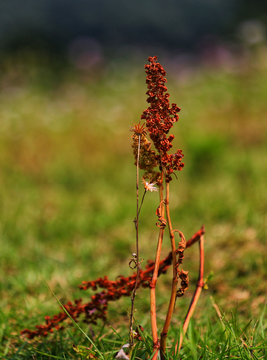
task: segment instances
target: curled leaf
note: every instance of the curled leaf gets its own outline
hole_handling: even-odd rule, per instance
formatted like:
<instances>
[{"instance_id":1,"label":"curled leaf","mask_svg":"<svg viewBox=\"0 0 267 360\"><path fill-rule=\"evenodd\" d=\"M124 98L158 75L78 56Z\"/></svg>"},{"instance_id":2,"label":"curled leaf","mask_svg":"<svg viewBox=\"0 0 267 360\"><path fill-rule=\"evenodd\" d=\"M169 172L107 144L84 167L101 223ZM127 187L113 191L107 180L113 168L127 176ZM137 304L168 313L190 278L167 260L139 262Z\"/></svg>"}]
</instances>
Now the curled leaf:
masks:
<instances>
[{"instance_id":1,"label":"curled leaf","mask_svg":"<svg viewBox=\"0 0 267 360\"><path fill-rule=\"evenodd\" d=\"M165 201L161 201L159 206L156 211L156 214L158 218L159 222L156 223L156 224L159 228L163 229L165 228L167 223L166 220L163 215L161 209L162 203Z\"/></svg>"},{"instance_id":2,"label":"curled leaf","mask_svg":"<svg viewBox=\"0 0 267 360\"><path fill-rule=\"evenodd\" d=\"M188 289L189 283L188 271L180 270L178 270L178 275L181 280L181 285L179 289L177 291L176 295L177 297L181 297L186 293L184 292Z\"/></svg>"}]
</instances>

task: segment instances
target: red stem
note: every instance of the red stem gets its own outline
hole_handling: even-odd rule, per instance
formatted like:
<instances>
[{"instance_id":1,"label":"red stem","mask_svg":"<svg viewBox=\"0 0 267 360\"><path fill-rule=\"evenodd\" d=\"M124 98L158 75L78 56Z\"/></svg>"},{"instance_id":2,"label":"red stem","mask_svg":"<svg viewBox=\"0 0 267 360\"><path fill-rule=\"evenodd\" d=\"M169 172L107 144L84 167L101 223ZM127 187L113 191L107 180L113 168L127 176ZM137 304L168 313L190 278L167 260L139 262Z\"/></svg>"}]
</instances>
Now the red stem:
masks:
<instances>
[{"instance_id":1,"label":"red stem","mask_svg":"<svg viewBox=\"0 0 267 360\"><path fill-rule=\"evenodd\" d=\"M185 319L180 337L179 344L177 341L176 348L176 352L178 349L178 353L179 353L182 346L183 338L187 331L190 320L193 314L204 284L203 278L204 276L204 237L203 233L200 237L199 244L199 255L200 260L199 267L199 276L195 292L192 298L187 314ZM204 232L204 227L202 227L202 228ZM194 243L193 240L192 243ZM191 243L190 246L192 245Z\"/></svg>"},{"instance_id":2,"label":"red stem","mask_svg":"<svg viewBox=\"0 0 267 360\"><path fill-rule=\"evenodd\" d=\"M173 271L172 287L168 310L164 326L161 335L160 345L161 353L164 354L166 349L166 344L167 336L175 304L177 287L178 280L177 276L176 259L176 248L174 232L173 232L170 214L169 205L169 183L166 183L166 214L169 231L170 240L171 240Z\"/></svg>"},{"instance_id":3,"label":"red stem","mask_svg":"<svg viewBox=\"0 0 267 360\"><path fill-rule=\"evenodd\" d=\"M154 269L152 277L150 284L150 307L151 325L153 344L153 348L154 354L152 360L156 360L158 356L159 346L159 342L157 329L156 308L156 293L155 293L160 263L160 258L163 239L164 231L164 226L161 226L160 228L157 247ZM160 196L160 207L161 219L165 220L164 219L164 214L163 191L163 187L162 182L159 188Z\"/></svg>"}]
</instances>

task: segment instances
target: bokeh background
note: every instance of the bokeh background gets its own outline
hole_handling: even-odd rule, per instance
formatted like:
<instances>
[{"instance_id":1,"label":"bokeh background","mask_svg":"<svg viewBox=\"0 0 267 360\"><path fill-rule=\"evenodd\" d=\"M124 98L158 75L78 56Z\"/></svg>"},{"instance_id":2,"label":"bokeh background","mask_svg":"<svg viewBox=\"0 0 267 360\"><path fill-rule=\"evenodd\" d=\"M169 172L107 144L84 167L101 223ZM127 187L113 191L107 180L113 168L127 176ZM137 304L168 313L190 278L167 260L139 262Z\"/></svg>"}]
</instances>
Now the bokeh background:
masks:
<instances>
[{"instance_id":1,"label":"bokeh background","mask_svg":"<svg viewBox=\"0 0 267 360\"><path fill-rule=\"evenodd\" d=\"M129 126L139 121L141 113L147 108L144 65L148 57L156 55L167 72L170 100L181 107L180 120L174 127L174 147L183 149L185 168L171 184L171 203L173 226L181 230L188 240L204 223L206 227L206 275L213 271L214 275L197 308L196 319L201 317L211 305L210 295L226 314L234 309L245 321L261 315L266 299L267 261L266 256L267 193L266 189L267 169L266 151L267 147L267 45L266 41L267 5L265 1L210 0L166 1L89 0L63 1L56 0L22 1L9 0L0 2L0 217L0 279L1 341L5 349L15 347L19 331L26 327L32 328L45 317L58 312L58 305L45 284L44 279L63 302L82 297L89 302L90 293L81 293L76 286L82 282L106 275L113 279L120 274L132 274L127 264L135 248L134 218L135 214L135 171ZM140 224L140 252L144 262L155 257L157 232L155 211L158 205L158 194L148 193L142 210ZM198 247L187 252L183 268L190 271L191 284L187 294L182 300L172 323L179 324L183 318L197 280ZM119 331L127 322L129 299L111 305L109 321ZM136 320L149 329L149 306L148 291L138 292ZM171 275L167 274L159 280L159 321L163 321L169 295ZM170 251L169 240L165 237L163 257ZM218 316L210 310L210 317Z\"/></svg>"}]
</instances>

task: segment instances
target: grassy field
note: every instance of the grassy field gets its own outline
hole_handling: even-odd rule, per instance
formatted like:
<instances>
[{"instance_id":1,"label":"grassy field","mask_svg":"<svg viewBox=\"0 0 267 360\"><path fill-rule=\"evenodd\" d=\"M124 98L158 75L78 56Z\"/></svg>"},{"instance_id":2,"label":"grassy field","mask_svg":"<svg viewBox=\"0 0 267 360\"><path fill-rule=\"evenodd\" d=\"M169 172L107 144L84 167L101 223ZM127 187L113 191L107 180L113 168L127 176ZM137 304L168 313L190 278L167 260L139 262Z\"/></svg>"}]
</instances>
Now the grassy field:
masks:
<instances>
[{"instance_id":1,"label":"grassy field","mask_svg":"<svg viewBox=\"0 0 267 360\"><path fill-rule=\"evenodd\" d=\"M0 192L1 200L0 245L0 334L1 344L0 357L14 359L46 359L51 357L39 353L51 354L59 359L86 358L72 351L72 343L88 346L87 338L72 328L43 340L29 342L19 336L21 330L43 323L45 315L53 315L59 311L58 303L45 284L46 281L62 303L82 297L89 300L91 292L82 292L76 287L84 280L90 280L107 275L114 280L119 274L131 275L128 263L135 246L135 235L133 221L135 214L135 170L129 126L139 121L142 111L147 108L145 76L142 64L114 62L91 73L76 73L70 70L58 74L39 64L29 64L6 62L0 78ZM185 168L171 184L170 204L172 212L173 226L180 229L188 240L204 223L206 228L205 243L205 276L213 271L214 277L199 301L188 336L190 340L184 347L184 358L197 359L251 358L242 341L255 347L263 343L267 324L265 316L267 268L267 193L266 189L267 169L267 73L265 67L249 66L241 72L228 72L222 69L193 68L186 78L168 70L163 59L159 59L167 72L170 100L182 108L179 121L174 127L174 147L183 149ZM157 239L156 214L158 194L148 193L143 207L140 222L140 252L143 260L154 259ZM127 334L129 298L111 304L102 344L106 351L120 346ZM188 250L183 267L190 274L190 286L186 295L177 304L172 326L178 330L184 317L197 280L198 264L198 247ZM136 321L149 333L149 292L145 289L137 293L136 308ZM158 280L158 310L159 324L163 324L168 302L171 277L170 272ZM222 323L211 302L218 304L225 317ZM163 257L171 250L167 237L163 247ZM88 329L84 325L84 330L98 334L99 328ZM267 358L261 350L254 358ZM116 330L117 334L110 329L110 325Z\"/></svg>"}]
</instances>

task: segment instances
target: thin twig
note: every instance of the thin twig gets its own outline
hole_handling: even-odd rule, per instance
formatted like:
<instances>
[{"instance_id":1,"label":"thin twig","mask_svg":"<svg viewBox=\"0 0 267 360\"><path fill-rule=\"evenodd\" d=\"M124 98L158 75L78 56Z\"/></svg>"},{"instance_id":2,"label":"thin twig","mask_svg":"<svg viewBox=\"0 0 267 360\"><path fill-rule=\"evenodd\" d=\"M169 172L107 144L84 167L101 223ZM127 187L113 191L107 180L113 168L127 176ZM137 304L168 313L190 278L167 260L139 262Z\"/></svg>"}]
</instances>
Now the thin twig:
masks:
<instances>
[{"instance_id":1,"label":"thin twig","mask_svg":"<svg viewBox=\"0 0 267 360\"><path fill-rule=\"evenodd\" d=\"M140 213L144 200L145 196L147 192L145 189L143 196L142 197L142 198L140 206L138 213L138 217L140 214Z\"/></svg>"},{"instance_id":2,"label":"thin twig","mask_svg":"<svg viewBox=\"0 0 267 360\"><path fill-rule=\"evenodd\" d=\"M135 282L135 286L132 292L131 299L131 304L130 321L129 330L130 334L129 335L130 339L129 340L131 350L134 346L133 325L134 307L134 303L138 286L140 268L139 253L139 165L140 151L141 135L138 135L138 146L137 159L136 168L137 166L136 175L136 217L134 221L135 225L136 235L136 265L137 273ZM143 203L143 198L142 201Z\"/></svg>"}]
</instances>

